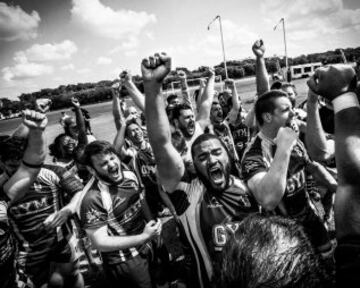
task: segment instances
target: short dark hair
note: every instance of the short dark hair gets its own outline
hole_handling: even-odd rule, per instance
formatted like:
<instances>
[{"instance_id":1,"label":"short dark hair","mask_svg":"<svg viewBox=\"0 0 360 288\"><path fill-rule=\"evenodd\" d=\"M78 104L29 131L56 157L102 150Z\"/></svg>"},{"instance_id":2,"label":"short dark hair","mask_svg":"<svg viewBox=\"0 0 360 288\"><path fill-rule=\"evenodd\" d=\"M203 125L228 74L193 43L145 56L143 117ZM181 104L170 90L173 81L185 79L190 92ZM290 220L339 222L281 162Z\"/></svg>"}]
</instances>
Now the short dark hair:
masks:
<instances>
[{"instance_id":1,"label":"short dark hair","mask_svg":"<svg viewBox=\"0 0 360 288\"><path fill-rule=\"evenodd\" d=\"M213 134L207 133L203 133L196 138L191 147L191 155L194 160L194 157L195 147L201 143L208 140L215 139L219 141L222 146L225 150L229 157L229 159L231 158L228 149L221 139L217 136Z\"/></svg>"},{"instance_id":2,"label":"short dark hair","mask_svg":"<svg viewBox=\"0 0 360 288\"><path fill-rule=\"evenodd\" d=\"M259 214L253 214L242 221L234 234L229 233L229 239L224 247L220 263L215 272L218 287L236 288L241 287L265 287L288 288L292 287L299 288L327 287L331 286L328 276L319 258L315 253L310 241L305 234L301 226L293 220L278 216L263 216Z\"/></svg>"},{"instance_id":3,"label":"short dark hair","mask_svg":"<svg viewBox=\"0 0 360 288\"><path fill-rule=\"evenodd\" d=\"M91 157L98 154L107 154L112 153L118 156L119 158L119 156L112 144L107 141L99 140L97 140L90 143L86 146L83 154L82 157L81 163L88 166L93 167Z\"/></svg>"},{"instance_id":4,"label":"short dark hair","mask_svg":"<svg viewBox=\"0 0 360 288\"><path fill-rule=\"evenodd\" d=\"M134 124L137 125L141 130L141 128L140 124L135 120L137 119L133 119L127 123L126 126L125 133L125 137L129 137L128 131L128 127L132 124Z\"/></svg>"},{"instance_id":5,"label":"short dark hair","mask_svg":"<svg viewBox=\"0 0 360 288\"><path fill-rule=\"evenodd\" d=\"M192 107L188 104L184 103L180 103L182 104L175 105L172 111L172 118L175 119L179 119L180 115L181 115L181 111L186 110L192 110Z\"/></svg>"},{"instance_id":6,"label":"short dark hair","mask_svg":"<svg viewBox=\"0 0 360 288\"><path fill-rule=\"evenodd\" d=\"M283 91L279 90L271 90L267 92L266 92L259 97L255 104L255 113L256 119L261 127L264 123L262 116L263 113L273 113L273 112L275 108L274 100L283 97L288 97L287 93Z\"/></svg>"},{"instance_id":7,"label":"short dark hair","mask_svg":"<svg viewBox=\"0 0 360 288\"><path fill-rule=\"evenodd\" d=\"M169 105L171 101L179 97L175 94L170 94L167 98L166 100L168 105Z\"/></svg>"},{"instance_id":8,"label":"short dark hair","mask_svg":"<svg viewBox=\"0 0 360 288\"><path fill-rule=\"evenodd\" d=\"M16 160L22 159L27 145L27 138L16 136L12 136L8 137L4 136L1 140L0 145L0 157L3 162L13 159Z\"/></svg>"}]
</instances>

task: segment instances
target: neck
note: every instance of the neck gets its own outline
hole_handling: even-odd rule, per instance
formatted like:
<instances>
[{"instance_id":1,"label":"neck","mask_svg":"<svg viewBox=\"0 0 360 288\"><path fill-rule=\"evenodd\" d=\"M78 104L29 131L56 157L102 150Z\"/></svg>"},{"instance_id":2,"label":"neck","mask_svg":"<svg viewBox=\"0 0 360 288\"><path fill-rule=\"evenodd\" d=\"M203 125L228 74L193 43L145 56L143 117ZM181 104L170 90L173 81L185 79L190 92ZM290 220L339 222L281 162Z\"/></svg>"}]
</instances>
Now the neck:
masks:
<instances>
[{"instance_id":1,"label":"neck","mask_svg":"<svg viewBox=\"0 0 360 288\"><path fill-rule=\"evenodd\" d=\"M260 128L260 131L267 137L271 139L275 139L279 130L279 128L271 127L264 125Z\"/></svg>"}]
</instances>

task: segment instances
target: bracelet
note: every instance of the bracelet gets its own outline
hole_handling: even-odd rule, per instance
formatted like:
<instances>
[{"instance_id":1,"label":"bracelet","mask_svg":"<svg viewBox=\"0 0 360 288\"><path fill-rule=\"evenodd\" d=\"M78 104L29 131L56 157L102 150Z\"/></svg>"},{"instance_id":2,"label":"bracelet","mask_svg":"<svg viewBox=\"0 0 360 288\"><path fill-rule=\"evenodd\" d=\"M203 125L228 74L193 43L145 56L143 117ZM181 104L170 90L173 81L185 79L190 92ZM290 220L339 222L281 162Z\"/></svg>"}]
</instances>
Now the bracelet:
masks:
<instances>
[{"instance_id":1,"label":"bracelet","mask_svg":"<svg viewBox=\"0 0 360 288\"><path fill-rule=\"evenodd\" d=\"M36 164L29 163L23 160L22 161L23 165L28 167L30 168L37 169L42 167L44 163Z\"/></svg>"},{"instance_id":2,"label":"bracelet","mask_svg":"<svg viewBox=\"0 0 360 288\"><path fill-rule=\"evenodd\" d=\"M359 102L357 96L354 92L347 92L334 99L332 102L334 108L334 112L335 114L339 112L348 108L356 107L360 108Z\"/></svg>"}]
</instances>

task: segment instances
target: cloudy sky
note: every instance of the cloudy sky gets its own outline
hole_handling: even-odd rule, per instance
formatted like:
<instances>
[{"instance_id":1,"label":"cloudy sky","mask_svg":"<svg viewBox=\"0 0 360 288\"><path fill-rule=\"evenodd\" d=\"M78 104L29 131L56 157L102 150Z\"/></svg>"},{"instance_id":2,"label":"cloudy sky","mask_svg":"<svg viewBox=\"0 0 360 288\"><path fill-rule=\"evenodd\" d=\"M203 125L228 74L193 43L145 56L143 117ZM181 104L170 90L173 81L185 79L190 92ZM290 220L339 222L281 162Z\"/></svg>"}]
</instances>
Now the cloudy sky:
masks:
<instances>
[{"instance_id":1,"label":"cloudy sky","mask_svg":"<svg viewBox=\"0 0 360 288\"><path fill-rule=\"evenodd\" d=\"M193 69L203 65L216 65L222 61L221 46L218 20L213 23L208 32L207 25L217 15L221 15L222 19L226 54L228 60L241 59L252 56L251 45L258 38L264 39L267 49L267 55L284 55L282 29L273 30L273 26L284 16L287 32L289 57L314 52L321 52L338 48L360 47L360 0L255 0L247 1L229 0L223 1L205 0L30 0L0 1L0 98L5 97L13 99L22 93L36 91L43 88L53 88L63 84L114 79L122 69L129 68L134 74L138 74L141 59L155 52L162 51L168 52L174 58L174 66L183 66Z\"/></svg>"}]
</instances>

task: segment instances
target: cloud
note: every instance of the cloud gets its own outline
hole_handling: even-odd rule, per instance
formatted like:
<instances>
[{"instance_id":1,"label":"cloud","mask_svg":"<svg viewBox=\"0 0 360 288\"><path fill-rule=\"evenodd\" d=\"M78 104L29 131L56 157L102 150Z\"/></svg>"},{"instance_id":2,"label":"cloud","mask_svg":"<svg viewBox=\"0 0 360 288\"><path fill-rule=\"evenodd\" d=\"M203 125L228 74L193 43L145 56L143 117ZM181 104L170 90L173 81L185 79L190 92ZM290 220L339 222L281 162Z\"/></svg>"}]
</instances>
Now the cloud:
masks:
<instances>
[{"instance_id":1,"label":"cloud","mask_svg":"<svg viewBox=\"0 0 360 288\"><path fill-rule=\"evenodd\" d=\"M15 63L13 66L7 66L2 69L3 77L6 81L21 80L29 78L33 78L53 73L54 69L48 62L70 59L72 55L78 50L76 46L71 40L66 40L60 43L48 44L36 44L24 51L19 51L15 53L13 59ZM72 64L68 64L60 68L63 70L71 70L75 68Z\"/></svg>"},{"instance_id":2,"label":"cloud","mask_svg":"<svg viewBox=\"0 0 360 288\"><path fill-rule=\"evenodd\" d=\"M35 11L33 11L29 14L22 10L20 6L8 6L6 3L0 2L0 39L7 41L12 41L20 39L23 40L27 40L32 39L37 37L37 29L41 20L39 14Z\"/></svg>"},{"instance_id":3,"label":"cloud","mask_svg":"<svg viewBox=\"0 0 360 288\"><path fill-rule=\"evenodd\" d=\"M35 44L28 49L24 51L19 51L15 53L14 60L19 62L25 58L31 62L43 62L63 60L70 59L73 54L77 52L78 49L75 43L69 40L62 41L64 42L51 44L52 43L40 44Z\"/></svg>"},{"instance_id":4,"label":"cloud","mask_svg":"<svg viewBox=\"0 0 360 288\"><path fill-rule=\"evenodd\" d=\"M318 38L319 36L332 35L344 33L353 30L360 31L360 9L350 10L343 7L343 0L320 0L316 1L308 0L282 1L278 0L265 0L261 6L261 10L264 15L266 15L268 24L271 20L274 26L281 17L285 18L286 29L289 40L298 40L298 41Z\"/></svg>"},{"instance_id":5,"label":"cloud","mask_svg":"<svg viewBox=\"0 0 360 288\"><path fill-rule=\"evenodd\" d=\"M25 62L18 63L15 65L11 67L4 67L2 70L3 75L3 79L7 81L20 80L28 79L29 78L33 78L44 75L50 74L54 71L52 66L24 61Z\"/></svg>"},{"instance_id":6,"label":"cloud","mask_svg":"<svg viewBox=\"0 0 360 288\"><path fill-rule=\"evenodd\" d=\"M112 59L110 58L101 56L101 58L100 56L97 60L97 64L102 65L107 65L112 63Z\"/></svg>"},{"instance_id":7,"label":"cloud","mask_svg":"<svg viewBox=\"0 0 360 288\"><path fill-rule=\"evenodd\" d=\"M65 71L74 70L75 68L75 66L71 63L66 65L65 65L61 67L61 70Z\"/></svg>"},{"instance_id":8,"label":"cloud","mask_svg":"<svg viewBox=\"0 0 360 288\"><path fill-rule=\"evenodd\" d=\"M216 57L217 64L223 61L221 43L221 37L219 31L218 23L216 22L211 25L209 32L208 30L205 35L194 35L189 38L188 42L181 45L170 47L166 50L175 58L182 58L182 64L191 67L197 67L200 65L209 64L209 60L213 62ZM251 43L257 39L257 34L253 33L251 28L245 25L241 26L227 19L223 19L222 22L223 29L224 43L227 60L232 59L241 59L249 55L251 51L248 44ZM189 54L198 55L197 59L198 63L193 63L193 57L189 62L187 59Z\"/></svg>"},{"instance_id":9,"label":"cloud","mask_svg":"<svg viewBox=\"0 0 360 288\"><path fill-rule=\"evenodd\" d=\"M139 41L137 38L133 37L129 37L126 41L124 41L119 45L110 50L109 54L111 55L119 53L126 52L134 51L137 47L139 43Z\"/></svg>"},{"instance_id":10,"label":"cloud","mask_svg":"<svg viewBox=\"0 0 360 288\"><path fill-rule=\"evenodd\" d=\"M105 37L118 40L128 40L133 41L132 39L137 37L144 28L148 25L157 21L155 15L144 12L137 12L129 10L115 10L103 4L98 0L72 0L73 5L71 11L73 21L88 30L99 36Z\"/></svg>"},{"instance_id":11,"label":"cloud","mask_svg":"<svg viewBox=\"0 0 360 288\"><path fill-rule=\"evenodd\" d=\"M88 68L83 68L78 70L77 69L77 73L82 74L88 74L91 70Z\"/></svg>"}]
</instances>

